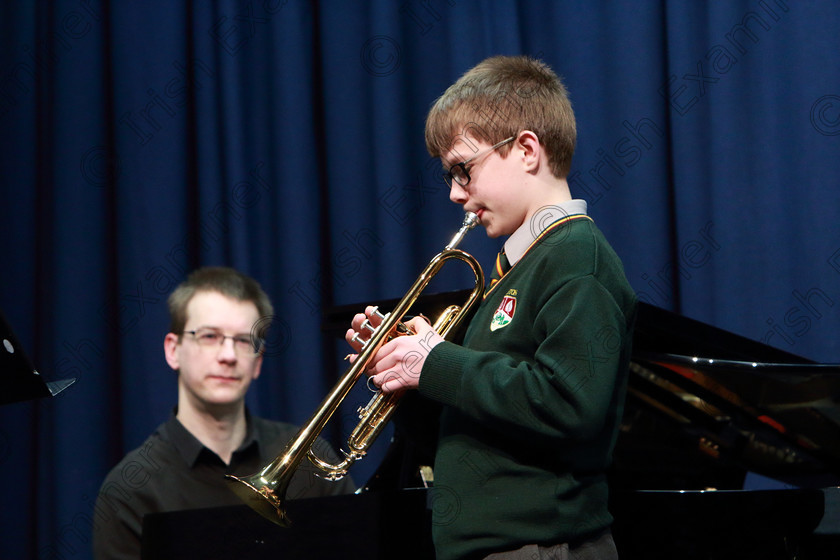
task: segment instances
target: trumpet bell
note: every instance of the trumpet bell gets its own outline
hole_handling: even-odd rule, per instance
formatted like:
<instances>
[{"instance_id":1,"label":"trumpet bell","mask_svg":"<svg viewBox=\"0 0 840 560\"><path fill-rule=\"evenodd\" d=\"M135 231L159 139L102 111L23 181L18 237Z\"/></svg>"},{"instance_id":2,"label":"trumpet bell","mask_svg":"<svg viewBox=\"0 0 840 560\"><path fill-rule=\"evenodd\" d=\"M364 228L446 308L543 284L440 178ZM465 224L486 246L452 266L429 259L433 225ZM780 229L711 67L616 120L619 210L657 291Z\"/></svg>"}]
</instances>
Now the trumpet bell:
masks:
<instances>
[{"instance_id":1,"label":"trumpet bell","mask_svg":"<svg viewBox=\"0 0 840 560\"><path fill-rule=\"evenodd\" d=\"M283 499L288 482L285 477L277 480L273 483L258 475L247 477L239 477L232 475L226 475L226 480L230 489L247 505L268 520L283 527L289 527L291 523L285 511Z\"/></svg>"}]
</instances>

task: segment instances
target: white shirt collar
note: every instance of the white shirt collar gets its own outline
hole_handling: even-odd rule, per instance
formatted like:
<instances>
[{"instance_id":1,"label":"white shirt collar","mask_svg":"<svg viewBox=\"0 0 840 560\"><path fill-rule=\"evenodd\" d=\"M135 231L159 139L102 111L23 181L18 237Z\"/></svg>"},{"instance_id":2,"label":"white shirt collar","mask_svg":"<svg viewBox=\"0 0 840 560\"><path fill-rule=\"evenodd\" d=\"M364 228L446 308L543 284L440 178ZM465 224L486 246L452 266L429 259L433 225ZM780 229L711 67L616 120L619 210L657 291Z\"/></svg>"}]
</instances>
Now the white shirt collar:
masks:
<instances>
[{"instance_id":1,"label":"white shirt collar","mask_svg":"<svg viewBox=\"0 0 840 560\"><path fill-rule=\"evenodd\" d=\"M530 246L545 229L558 220L571 215L587 214L587 202L582 199L573 199L562 203L541 208L526 222L522 224L507 240L504 245L505 254L511 266L520 260Z\"/></svg>"}]
</instances>

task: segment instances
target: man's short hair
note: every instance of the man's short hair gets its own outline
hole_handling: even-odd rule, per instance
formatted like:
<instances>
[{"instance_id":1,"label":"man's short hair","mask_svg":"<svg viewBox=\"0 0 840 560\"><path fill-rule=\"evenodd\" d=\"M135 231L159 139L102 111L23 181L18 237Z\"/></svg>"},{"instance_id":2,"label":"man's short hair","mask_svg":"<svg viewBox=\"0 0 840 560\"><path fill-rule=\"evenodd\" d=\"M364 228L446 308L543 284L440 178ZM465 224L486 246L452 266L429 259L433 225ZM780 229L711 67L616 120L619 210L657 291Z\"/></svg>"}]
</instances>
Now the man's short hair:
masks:
<instances>
[{"instance_id":1,"label":"man's short hair","mask_svg":"<svg viewBox=\"0 0 840 560\"><path fill-rule=\"evenodd\" d=\"M444 92L431 108L426 120L426 146L432 157L439 157L453 149L454 145L467 134L489 144L495 144L524 130L531 130L537 135L548 156L551 171L557 178L565 178L569 173L576 140L576 128L575 119L568 93L560 78L544 62L525 56L494 56L483 61L468 71ZM509 144L498 149L504 158L511 148ZM473 154L465 153L464 160Z\"/></svg>"},{"instance_id":2,"label":"man's short hair","mask_svg":"<svg viewBox=\"0 0 840 560\"><path fill-rule=\"evenodd\" d=\"M262 332L267 329L273 315L273 307L269 298L256 280L232 268L224 267L204 267L196 270L169 295L168 302L170 317L170 332L182 336L187 319L187 307L194 295L200 292L217 292L236 300L244 302L251 302L255 304L260 318L260 327ZM260 332L258 336L265 336Z\"/></svg>"}]
</instances>

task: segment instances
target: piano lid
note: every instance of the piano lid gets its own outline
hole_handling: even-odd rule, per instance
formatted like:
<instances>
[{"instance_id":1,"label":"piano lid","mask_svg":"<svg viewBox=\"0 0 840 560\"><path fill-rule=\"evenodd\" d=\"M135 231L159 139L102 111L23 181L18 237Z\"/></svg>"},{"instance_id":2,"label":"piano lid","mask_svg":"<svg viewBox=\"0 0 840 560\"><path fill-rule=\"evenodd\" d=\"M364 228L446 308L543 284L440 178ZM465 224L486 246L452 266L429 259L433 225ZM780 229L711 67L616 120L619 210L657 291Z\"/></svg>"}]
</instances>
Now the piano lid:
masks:
<instances>
[{"instance_id":1,"label":"piano lid","mask_svg":"<svg viewBox=\"0 0 840 560\"><path fill-rule=\"evenodd\" d=\"M660 478L654 487L690 488L723 487L737 488L746 472L754 472L798 486L824 486L840 484L840 365L817 364L797 356L646 304L641 304L637 321L624 421L616 450L616 470L626 468L635 473L637 481L652 479L639 473L656 473ZM705 479L696 470L700 464L704 469L730 473L726 476ZM669 455L670 466L645 464ZM631 480L631 473L624 473L623 480Z\"/></svg>"}]
</instances>

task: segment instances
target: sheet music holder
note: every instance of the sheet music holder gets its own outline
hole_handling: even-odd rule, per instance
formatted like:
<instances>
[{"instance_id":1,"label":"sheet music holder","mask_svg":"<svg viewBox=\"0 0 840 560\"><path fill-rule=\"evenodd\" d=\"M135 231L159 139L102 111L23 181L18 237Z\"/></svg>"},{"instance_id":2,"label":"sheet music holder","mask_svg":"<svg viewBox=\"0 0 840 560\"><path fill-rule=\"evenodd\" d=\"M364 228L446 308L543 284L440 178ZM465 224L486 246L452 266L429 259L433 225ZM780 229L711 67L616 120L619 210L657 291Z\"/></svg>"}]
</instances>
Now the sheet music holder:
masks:
<instances>
[{"instance_id":1,"label":"sheet music holder","mask_svg":"<svg viewBox=\"0 0 840 560\"><path fill-rule=\"evenodd\" d=\"M273 524L245 505L153 513L144 516L141 542L143 559L166 560L182 560L218 558L246 558L250 560L276 560L281 558L315 560L392 560L430 560L435 557L431 537L431 509L434 501L426 489L408 489L398 491L365 493L291 500L285 505L293 524L287 529Z\"/></svg>"},{"instance_id":2,"label":"sheet music holder","mask_svg":"<svg viewBox=\"0 0 840 560\"><path fill-rule=\"evenodd\" d=\"M0 405L47 397L52 397L61 392L75 382L75 378L47 382L33 366L11 327L2 312L0 311L0 388Z\"/></svg>"}]
</instances>

